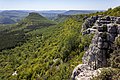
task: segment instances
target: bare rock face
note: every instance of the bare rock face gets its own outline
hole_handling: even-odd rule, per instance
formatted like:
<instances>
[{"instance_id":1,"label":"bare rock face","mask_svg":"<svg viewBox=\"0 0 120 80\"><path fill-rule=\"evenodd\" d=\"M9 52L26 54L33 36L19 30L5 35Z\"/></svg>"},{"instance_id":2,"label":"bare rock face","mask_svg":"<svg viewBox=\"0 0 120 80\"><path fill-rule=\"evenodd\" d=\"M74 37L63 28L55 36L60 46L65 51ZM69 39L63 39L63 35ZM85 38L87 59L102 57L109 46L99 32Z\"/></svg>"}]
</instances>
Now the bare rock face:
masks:
<instances>
[{"instance_id":1,"label":"bare rock face","mask_svg":"<svg viewBox=\"0 0 120 80\"><path fill-rule=\"evenodd\" d=\"M98 18L98 16L93 16L89 18L85 18L85 21L82 26L82 30L81 31L87 30L85 29L92 27L90 26L94 26L93 25L96 21Z\"/></svg>"},{"instance_id":2,"label":"bare rock face","mask_svg":"<svg viewBox=\"0 0 120 80\"><path fill-rule=\"evenodd\" d=\"M111 20L111 17L107 16L108 17L102 18L99 20L99 23L103 25L101 26L99 26L97 25L97 30L92 40L92 42L90 46L89 47L89 48L85 53L82 59L84 64L86 64L90 66L91 68L96 69L103 67L106 67L107 65L107 58L109 58L110 52L111 51L113 50L112 45L113 47L113 43L115 40L116 36L120 34L120 26L116 24L113 24L113 22L110 21L113 20L115 22L116 20L117 22L119 18L112 17L112 18ZM107 21L111 22L110 25ZM98 23L94 24L96 25ZM96 21L98 21L97 19ZM105 23L107 24L104 24Z\"/></svg>"},{"instance_id":3,"label":"bare rock face","mask_svg":"<svg viewBox=\"0 0 120 80\"><path fill-rule=\"evenodd\" d=\"M84 64L90 65L91 68L96 69L103 67L106 67L107 65L107 58L109 58L109 55L111 54L109 54L112 48L110 47L112 46L116 36L118 35L118 26L116 25L112 25L113 24L105 26L107 27L107 30L105 30L106 28L104 30L104 25L99 27L98 26L98 31L93 38L92 41L91 46L90 44L89 48L84 55L82 59Z\"/></svg>"},{"instance_id":4,"label":"bare rock face","mask_svg":"<svg viewBox=\"0 0 120 80\"><path fill-rule=\"evenodd\" d=\"M84 24L88 23L87 24L87 26L90 26L88 27L83 26L82 28L84 28L83 31L84 36L86 34L91 34L93 29L95 34L88 49L85 53L82 59L83 64L78 65L74 70L72 74L72 79L75 80L91 80L92 77L97 76L100 71L98 71L99 69L103 67L107 67L108 65L107 59L110 57L111 50L112 52L114 48L113 47L114 42L113 44L114 40L115 42L116 37L120 35L120 17L115 17L111 16L113 17L107 16L106 17L96 16L98 17L94 16L96 17L87 18L88 22L85 22ZM90 27L92 23L93 24L94 23L93 27Z\"/></svg>"}]
</instances>

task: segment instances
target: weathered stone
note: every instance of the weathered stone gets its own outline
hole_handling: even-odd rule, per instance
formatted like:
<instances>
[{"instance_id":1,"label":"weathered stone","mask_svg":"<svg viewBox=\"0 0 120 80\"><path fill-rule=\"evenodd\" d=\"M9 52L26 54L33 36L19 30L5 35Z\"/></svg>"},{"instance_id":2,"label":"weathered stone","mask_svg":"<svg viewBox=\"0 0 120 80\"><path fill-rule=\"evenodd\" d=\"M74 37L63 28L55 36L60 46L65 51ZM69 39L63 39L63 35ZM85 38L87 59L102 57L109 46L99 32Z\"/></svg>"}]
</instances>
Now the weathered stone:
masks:
<instances>
[{"instance_id":1,"label":"weathered stone","mask_svg":"<svg viewBox=\"0 0 120 80\"><path fill-rule=\"evenodd\" d=\"M84 30L85 32L83 33L88 33L88 34L92 33L96 33L95 34L90 45L89 46L89 47L82 58L82 60L83 64L78 65L74 70L72 76L73 80L89 80L93 77L91 76L97 76L97 70L100 68L108 66L107 64L108 62L107 63L107 58L109 58L110 54L113 50L114 49L113 46L115 40L117 36L120 36L120 24L119 26L120 17L116 18L118 17L112 17L108 16L103 18L103 17L99 16L97 17L93 17L86 19L87 26L90 26L88 27ZM91 29L91 24L92 26L94 22L94 25ZM115 22L116 20L116 24Z\"/></svg>"},{"instance_id":2,"label":"weathered stone","mask_svg":"<svg viewBox=\"0 0 120 80\"><path fill-rule=\"evenodd\" d=\"M99 19L102 21L106 21L106 19L107 18L103 17Z\"/></svg>"},{"instance_id":3,"label":"weathered stone","mask_svg":"<svg viewBox=\"0 0 120 80\"><path fill-rule=\"evenodd\" d=\"M102 37L100 38L107 40L107 37L108 33L104 32L98 32L98 37Z\"/></svg>"},{"instance_id":4,"label":"weathered stone","mask_svg":"<svg viewBox=\"0 0 120 80\"><path fill-rule=\"evenodd\" d=\"M106 32L107 30L107 25L101 25L103 26L99 26L98 29L99 32Z\"/></svg>"},{"instance_id":5,"label":"weathered stone","mask_svg":"<svg viewBox=\"0 0 120 80\"><path fill-rule=\"evenodd\" d=\"M120 24L120 17L118 17L116 21L117 24Z\"/></svg>"},{"instance_id":6,"label":"weathered stone","mask_svg":"<svg viewBox=\"0 0 120 80\"><path fill-rule=\"evenodd\" d=\"M99 26L98 29L99 32L103 32L104 31L102 26Z\"/></svg>"},{"instance_id":7,"label":"weathered stone","mask_svg":"<svg viewBox=\"0 0 120 80\"><path fill-rule=\"evenodd\" d=\"M118 26L117 33L120 34L120 26Z\"/></svg>"},{"instance_id":8,"label":"weathered stone","mask_svg":"<svg viewBox=\"0 0 120 80\"><path fill-rule=\"evenodd\" d=\"M116 17L112 16L111 17L111 23L114 23L116 19Z\"/></svg>"},{"instance_id":9,"label":"weathered stone","mask_svg":"<svg viewBox=\"0 0 120 80\"><path fill-rule=\"evenodd\" d=\"M106 20L108 21L112 21L111 20L110 16L106 16Z\"/></svg>"},{"instance_id":10,"label":"weathered stone","mask_svg":"<svg viewBox=\"0 0 120 80\"><path fill-rule=\"evenodd\" d=\"M81 33L84 35L87 34L91 34L89 33L93 34L96 33L97 30L95 29L89 28Z\"/></svg>"},{"instance_id":11,"label":"weathered stone","mask_svg":"<svg viewBox=\"0 0 120 80\"><path fill-rule=\"evenodd\" d=\"M103 39L102 37L98 37L98 42L96 43L101 42L107 42L109 40L106 38Z\"/></svg>"},{"instance_id":12,"label":"weathered stone","mask_svg":"<svg viewBox=\"0 0 120 80\"><path fill-rule=\"evenodd\" d=\"M93 16L91 17L86 19L82 26L82 31L81 29L82 32L87 29L91 27L92 25L93 27L93 25L96 21L97 20L97 16Z\"/></svg>"},{"instance_id":13,"label":"weathered stone","mask_svg":"<svg viewBox=\"0 0 120 80\"><path fill-rule=\"evenodd\" d=\"M98 48L103 49L108 49L109 45L108 47L108 42L98 42Z\"/></svg>"},{"instance_id":14,"label":"weathered stone","mask_svg":"<svg viewBox=\"0 0 120 80\"><path fill-rule=\"evenodd\" d=\"M90 32L92 34L93 34L97 32L97 30L96 29L92 29L91 27Z\"/></svg>"},{"instance_id":15,"label":"weathered stone","mask_svg":"<svg viewBox=\"0 0 120 80\"><path fill-rule=\"evenodd\" d=\"M102 26L102 23L101 25L100 20L97 20L96 22L96 26Z\"/></svg>"},{"instance_id":16,"label":"weathered stone","mask_svg":"<svg viewBox=\"0 0 120 80\"><path fill-rule=\"evenodd\" d=\"M98 26L93 26L92 29L97 29Z\"/></svg>"},{"instance_id":17,"label":"weathered stone","mask_svg":"<svg viewBox=\"0 0 120 80\"><path fill-rule=\"evenodd\" d=\"M110 42L114 42L115 38L117 35L115 34L109 34L109 40Z\"/></svg>"},{"instance_id":18,"label":"weathered stone","mask_svg":"<svg viewBox=\"0 0 120 80\"><path fill-rule=\"evenodd\" d=\"M95 22L98 18L98 16L92 16L91 19L94 24Z\"/></svg>"},{"instance_id":19,"label":"weathered stone","mask_svg":"<svg viewBox=\"0 0 120 80\"><path fill-rule=\"evenodd\" d=\"M100 23L103 24L110 24L112 22L110 21L101 20Z\"/></svg>"},{"instance_id":20,"label":"weathered stone","mask_svg":"<svg viewBox=\"0 0 120 80\"><path fill-rule=\"evenodd\" d=\"M75 66L75 70L74 68L71 78L72 76L72 80L91 80L91 78L97 76L101 73L100 69L96 70L91 69L89 65L83 64L79 64L76 68ZM77 75L76 75L78 71L79 72L81 72Z\"/></svg>"},{"instance_id":21,"label":"weathered stone","mask_svg":"<svg viewBox=\"0 0 120 80\"><path fill-rule=\"evenodd\" d=\"M102 42L98 42L98 48L102 48L103 47L103 43Z\"/></svg>"},{"instance_id":22,"label":"weathered stone","mask_svg":"<svg viewBox=\"0 0 120 80\"><path fill-rule=\"evenodd\" d=\"M117 25L109 24L108 27L108 32L111 33L117 33Z\"/></svg>"},{"instance_id":23,"label":"weathered stone","mask_svg":"<svg viewBox=\"0 0 120 80\"><path fill-rule=\"evenodd\" d=\"M82 31L83 31L90 27L89 23L90 25L89 21L86 20L83 24L82 27Z\"/></svg>"}]
</instances>

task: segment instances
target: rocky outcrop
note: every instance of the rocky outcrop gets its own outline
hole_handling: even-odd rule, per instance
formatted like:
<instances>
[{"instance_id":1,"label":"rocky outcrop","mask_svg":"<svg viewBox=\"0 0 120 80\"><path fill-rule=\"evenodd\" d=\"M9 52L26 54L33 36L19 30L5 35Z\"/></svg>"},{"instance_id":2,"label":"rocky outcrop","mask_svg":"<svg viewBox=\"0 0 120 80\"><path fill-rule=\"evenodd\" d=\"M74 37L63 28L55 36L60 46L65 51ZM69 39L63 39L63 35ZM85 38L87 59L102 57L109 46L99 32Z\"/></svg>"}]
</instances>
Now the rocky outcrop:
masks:
<instances>
[{"instance_id":1,"label":"rocky outcrop","mask_svg":"<svg viewBox=\"0 0 120 80\"><path fill-rule=\"evenodd\" d=\"M98 16L93 16L89 18L85 18L87 17L84 18L86 19L82 26L82 30L80 31L83 31L87 29L87 28L91 28L92 25L93 27L93 25L96 21L98 18Z\"/></svg>"},{"instance_id":2,"label":"rocky outcrop","mask_svg":"<svg viewBox=\"0 0 120 80\"><path fill-rule=\"evenodd\" d=\"M88 65L93 68L96 69L103 67L106 67L107 65L107 57L108 59L110 55L109 52L110 54L113 50L112 46L116 36L117 36L119 31L118 29L118 25L110 24L109 25L105 25L98 27L97 31L93 39L92 38L92 42L91 44L83 57L83 63Z\"/></svg>"},{"instance_id":3,"label":"rocky outcrop","mask_svg":"<svg viewBox=\"0 0 120 80\"><path fill-rule=\"evenodd\" d=\"M90 80L91 78L91 77L95 76L95 75L91 73L97 72L95 71L100 69L98 68L106 67L108 66L108 62L107 60L110 56L110 52L111 54L114 48L113 47L113 42L114 42L116 37L119 35L120 35L120 18L111 16L99 17L99 16L97 17L95 23L94 21L91 23L94 23L93 27L85 29L85 27L81 27L84 28L83 31L84 36L86 34L90 34L92 33L92 29L94 29L94 34L95 34L90 45L88 50L85 53L82 59L83 64L78 65L74 70L72 75L73 79L80 80ZM83 75L80 74L85 74ZM92 74L90 75L87 74ZM90 24L89 26L91 26ZM81 70L83 71L80 71Z\"/></svg>"},{"instance_id":4,"label":"rocky outcrop","mask_svg":"<svg viewBox=\"0 0 120 80\"><path fill-rule=\"evenodd\" d=\"M89 66L85 64L79 64L73 71L72 76L72 80L89 80L93 77L97 76L101 73L100 69L96 70L93 69Z\"/></svg>"}]
</instances>

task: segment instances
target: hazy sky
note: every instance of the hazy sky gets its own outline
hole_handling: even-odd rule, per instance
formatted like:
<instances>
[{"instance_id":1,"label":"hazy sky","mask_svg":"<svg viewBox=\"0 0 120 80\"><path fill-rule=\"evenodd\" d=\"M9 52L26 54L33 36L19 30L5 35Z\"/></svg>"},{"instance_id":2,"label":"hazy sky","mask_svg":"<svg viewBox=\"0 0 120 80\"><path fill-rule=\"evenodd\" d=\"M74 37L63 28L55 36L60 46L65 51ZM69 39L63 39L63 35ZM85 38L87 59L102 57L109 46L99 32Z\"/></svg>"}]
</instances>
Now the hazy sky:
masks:
<instances>
[{"instance_id":1,"label":"hazy sky","mask_svg":"<svg viewBox=\"0 0 120 80\"><path fill-rule=\"evenodd\" d=\"M113 7L120 6L120 0L0 0L0 10L105 10L111 7Z\"/></svg>"}]
</instances>

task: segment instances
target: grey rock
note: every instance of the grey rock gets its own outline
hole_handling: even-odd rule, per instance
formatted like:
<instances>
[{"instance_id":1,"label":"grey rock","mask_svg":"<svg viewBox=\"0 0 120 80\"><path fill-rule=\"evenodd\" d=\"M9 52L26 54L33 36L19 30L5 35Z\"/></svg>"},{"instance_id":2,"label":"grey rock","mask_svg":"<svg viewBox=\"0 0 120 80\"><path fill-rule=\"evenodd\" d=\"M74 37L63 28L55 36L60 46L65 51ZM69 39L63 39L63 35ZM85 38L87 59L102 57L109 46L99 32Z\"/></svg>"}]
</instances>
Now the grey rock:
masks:
<instances>
[{"instance_id":1,"label":"grey rock","mask_svg":"<svg viewBox=\"0 0 120 80\"><path fill-rule=\"evenodd\" d=\"M99 27L97 26L93 26L92 29L97 29Z\"/></svg>"},{"instance_id":2,"label":"grey rock","mask_svg":"<svg viewBox=\"0 0 120 80\"><path fill-rule=\"evenodd\" d=\"M93 33L95 34L88 49L86 51L83 57L82 56L82 60L83 64L78 65L73 71L72 75L72 79L75 80L91 80L92 76L96 76L98 75L97 73L100 68L108 66L107 63L108 65L107 59L109 55L110 57L110 52L114 49L113 47L115 39L119 36L120 36L120 17L107 16L103 18L103 16L99 16L99 15L97 16L93 16L89 18L86 19L84 23L82 28L84 28L83 34L89 34ZM94 23L94 27L93 25Z\"/></svg>"},{"instance_id":3,"label":"grey rock","mask_svg":"<svg viewBox=\"0 0 120 80\"><path fill-rule=\"evenodd\" d=\"M96 21L97 20L97 16L92 16L92 17L85 19L85 21L82 26L82 31L81 29L82 32L87 29L90 28L92 27L90 26L94 26L93 25Z\"/></svg>"},{"instance_id":4,"label":"grey rock","mask_svg":"<svg viewBox=\"0 0 120 80\"><path fill-rule=\"evenodd\" d=\"M111 24L109 24L108 27L108 33L114 33L112 34L117 33L117 25Z\"/></svg>"},{"instance_id":5,"label":"grey rock","mask_svg":"<svg viewBox=\"0 0 120 80\"><path fill-rule=\"evenodd\" d=\"M108 21L112 21L111 20L110 16L106 16L106 20Z\"/></svg>"},{"instance_id":6,"label":"grey rock","mask_svg":"<svg viewBox=\"0 0 120 80\"><path fill-rule=\"evenodd\" d=\"M99 26L98 29L99 32L104 32L104 30L103 26Z\"/></svg>"},{"instance_id":7,"label":"grey rock","mask_svg":"<svg viewBox=\"0 0 120 80\"><path fill-rule=\"evenodd\" d=\"M85 20L89 17L87 16L86 16L82 19Z\"/></svg>"},{"instance_id":8,"label":"grey rock","mask_svg":"<svg viewBox=\"0 0 120 80\"><path fill-rule=\"evenodd\" d=\"M117 24L120 24L120 17L118 17L116 21Z\"/></svg>"},{"instance_id":9,"label":"grey rock","mask_svg":"<svg viewBox=\"0 0 120 80\"><path fill-rule=\"evenodd\" d=\"M72 80L91 80L92 78L93 77L98 76L101 72L101 70L100 69L96 70L91 69L89 65L83 64L79 64L76 68L75 66L75 70L74 68L71 78L72 76ZM80 72L79 73L79 74L76 73ZM77 74L77 75L76 76L76 74Z\"/></svg>"},{"instance_id":10,"label":"grey rock","mask_svg":"<svg viewBox=\"0 0 120 80\"><path fill-rule=\"evenodd\" d=\"M108 49L109 45L108 46L108 42L98 42L98 48L103 49Z\"/></svg>"},{"instance_id":11,"label":"grey rock","mask_svg":"<svg viewBox=\"0 0 120 80\"><path fill-rule=\"evenodd\" d=\"M120 34L120 26L118 26L117 33Z\"/></svg>"}]
</instances>

